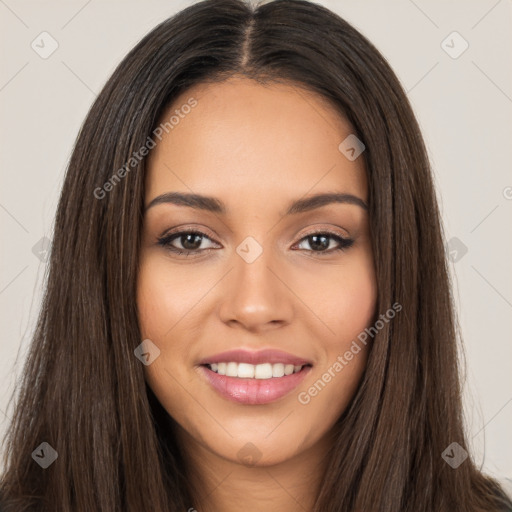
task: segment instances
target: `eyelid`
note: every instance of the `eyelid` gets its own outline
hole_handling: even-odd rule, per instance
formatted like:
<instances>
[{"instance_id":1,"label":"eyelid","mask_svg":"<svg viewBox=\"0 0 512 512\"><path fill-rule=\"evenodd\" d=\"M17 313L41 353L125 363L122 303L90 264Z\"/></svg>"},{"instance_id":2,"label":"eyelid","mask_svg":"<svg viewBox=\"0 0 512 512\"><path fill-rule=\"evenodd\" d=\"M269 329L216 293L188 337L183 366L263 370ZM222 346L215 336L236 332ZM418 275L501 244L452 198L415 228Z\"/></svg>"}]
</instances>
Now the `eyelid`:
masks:
<instances>
[{"instance_id":1,"label":"eyelid","mask_svg":"<svg viewBox=\"0 0 512 512\"><path fill-rule=\"evenodd\" d=\"M206 239L215 245L221 245L212 237L203 231L203 228L193 228L185 226L181 226L172 230L164 232L165 233L157 238L157 243L165 248L166 246L170 252L186 254L192 254L199 255L216 248L217 247L207 247L209 248L194 251L172 247L170 244L171 240L173 242L179 239L182 234L195 234L201 236L203 240Z\"/></svg>"},{"instance_id":2,"label":"eyelid","mask_svg":"<svg viewBox=\"0 0 512 512\"><path fill-rule=\"evenodd\" d=\"M211 231L204 227L196 227L193 225L184 225L186 226L181 226L164 231L163 234L158 237L158 239L167 238L175 234L186 232L187 233L195 232L204 236L214 242L215 235L212 236ZM321 226L319 227L312 228L301 235L298 241L301 241L304 237L315 234L322 233L331 233L339 236L345 239L351 239L349 232L343 233L336 230L341 228L335 226L325 227Z\"/></svg>"},{"instance_id":3,"label":"eyelid","mask_svg":"<svg viewBox=\"0 0 512 512\"><path fill-rule=\"evenodd\" d=\"M343 233L338 230L341 228L337 228L333 226L329 227L322 227L312 228L311 230L307 231L301 235L300 240L310 235L321 233L327 233L339 236L341 238L345 239L349 239L352 237L347 233Z\"/></svg>"},{"instance_id":4,"label":"eyelid","mask_svg":"<svg viewBox=\"0 0 512 512\"><path fill-rule=\"evenodd\" d=\"M316 251L305 249L303 251L309 254L313 254L319 257L326 257L343 252L350 248L354 243L355 239L332 228L315 228L301 235L299 239L291 248L298 246L305 240L311 236L316 235L324 235L328 238L336 240L338 247L333 248L323 251Z\"/></svg>"},{"instance_id":5,"label":"eyelid","mask_svg":"<svg viewBox=\"0 0 512 512\"><path fill-rule=\"evenodd\" d=\"M186 225L180 226L164 231L162 235L158 236L158 239L168 238L172 236L177 234L188 233L196 233L201 235L209 239L213 242L215 237L208 229L202 226L197 228L195 225Z\"/></svg>"},{"instance_id":6,"label":"eyelid","mask_svg":"<svg viewBox=\"0 0 512 512\"><path fill-rule=\"evenodd\" d=\"M199 228L185 225L174 228L165 232L158 239L157 243L176 255L183 256L187 256L192 255L192 257L199 256L216 249L215 247L211 247L203 249L195 250L180 249L170 245L170 242L180 238L179 235L188 234L196 234L208 240L214 244L221 245L214 238L203 231L210 231L203 227ZM323 234L332 239L338 238L337 243L340 246L322 251L316 251L309 249L303 249L302 252L311 253L315 254L320 257L326 255L330 255L347 250L354 243L354 239L347 235L341 233L332 226L330 227L319 227L313 228L302 234L294 244L292 248L300 244L310 236Z\"/></svg>"}]
</instances>

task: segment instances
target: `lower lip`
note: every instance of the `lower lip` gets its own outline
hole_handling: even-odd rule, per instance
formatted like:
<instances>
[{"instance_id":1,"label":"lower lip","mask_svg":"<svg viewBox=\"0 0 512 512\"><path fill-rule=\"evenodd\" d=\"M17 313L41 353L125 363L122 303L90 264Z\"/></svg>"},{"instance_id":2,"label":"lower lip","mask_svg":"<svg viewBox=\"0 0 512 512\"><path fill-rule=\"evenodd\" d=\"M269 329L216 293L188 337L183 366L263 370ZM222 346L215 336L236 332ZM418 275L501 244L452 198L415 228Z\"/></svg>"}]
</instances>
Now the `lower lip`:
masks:
<instances>
[{"instance_id":1,"label":"lower lip","mask_svg":"<svg viewBox=\"0 0 512 512\"><path fill-rule=\"evenodd\" d=\"M273 402L285 396L295 389L303 380L311 369L310 365L303 367L301 371L290 375L276 378L264 379L248 379L233 377L228 377L214 372L204 365L200 367L203 374L211 385L219 394L228 399L235 402L247 405L259 405Z\"/></svg>"}]
</instances>

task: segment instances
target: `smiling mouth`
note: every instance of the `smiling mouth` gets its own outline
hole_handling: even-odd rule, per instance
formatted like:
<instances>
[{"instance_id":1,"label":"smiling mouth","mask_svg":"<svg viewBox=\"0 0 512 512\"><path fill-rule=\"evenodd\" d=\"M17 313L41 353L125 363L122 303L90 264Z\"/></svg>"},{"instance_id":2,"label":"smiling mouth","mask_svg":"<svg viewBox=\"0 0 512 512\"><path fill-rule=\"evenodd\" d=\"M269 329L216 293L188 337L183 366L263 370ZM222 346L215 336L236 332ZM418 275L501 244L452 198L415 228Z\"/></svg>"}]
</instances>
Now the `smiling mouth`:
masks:
<instances>
[{"instance_id":1,"label":"smiling mouth","mask_svg":"<svg viewBox=\"0 0 512 512\"><path fill-rule=\"evenodd\" d=\"M276 378L280 378L301 372L304 368L313 366L311 364L297 365L278 363L263 363L254 365L248 363L226 362L220 362L201 365L215 373L228 377L232 377L242 379L255 379L262 380Z\"/></svg>"}]
</instances>

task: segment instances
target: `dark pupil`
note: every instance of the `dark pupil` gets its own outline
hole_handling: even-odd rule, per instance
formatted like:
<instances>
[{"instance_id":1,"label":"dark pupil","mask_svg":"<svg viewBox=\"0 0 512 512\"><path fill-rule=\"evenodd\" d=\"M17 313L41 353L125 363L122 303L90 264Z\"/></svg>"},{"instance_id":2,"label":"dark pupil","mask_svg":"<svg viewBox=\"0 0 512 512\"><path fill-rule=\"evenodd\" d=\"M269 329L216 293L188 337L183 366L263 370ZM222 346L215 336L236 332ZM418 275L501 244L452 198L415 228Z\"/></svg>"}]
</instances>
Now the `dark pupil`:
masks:
<instances>
[{"instance_id":1,"label":"dark pupil","mask_svg":"<svg viewBox=\"0 0 512 512\"><path fill-rule=\"evenodd\" d=\"M186 250L190 250L197 249L200 245L202 236L198 234L191 233L186 235L182 235L180 238L182 245ZM193 240L192 242L190 241L194 239L194 238L198 238L198 243L194 244Z\"/></svg>"},{"instance_id":2,"label":"dark pupil","mask_svg":"<svg viewBox=\"0 0 512 512\"><path fill-rule=\"evenodd\" d=\"M310 241L310 245L315 251L315 248L323 249L323 248L327 249L329 246L329 237L328 237L324 235L312 235L309 237ZM318 240L318 239L322 239L322 243L321 241L317 246Z\"/></svg>"},{"instance_id":3,"label":"dark pupil","mask_svg":"<svg viewBox=\"0 0 512 512\"><path fill-rule=\"evenodd\" d=\"M197 249L200 245L202 236L198 234L190 233L189 234L180 236L182 245L186 250L190 250ZM320 249L327 249L329 246L329 237L322 235L311 235L309 237L311 246L313 250ZM192 241L195 237L195 243Z\"/></svg>"}]
</instances>

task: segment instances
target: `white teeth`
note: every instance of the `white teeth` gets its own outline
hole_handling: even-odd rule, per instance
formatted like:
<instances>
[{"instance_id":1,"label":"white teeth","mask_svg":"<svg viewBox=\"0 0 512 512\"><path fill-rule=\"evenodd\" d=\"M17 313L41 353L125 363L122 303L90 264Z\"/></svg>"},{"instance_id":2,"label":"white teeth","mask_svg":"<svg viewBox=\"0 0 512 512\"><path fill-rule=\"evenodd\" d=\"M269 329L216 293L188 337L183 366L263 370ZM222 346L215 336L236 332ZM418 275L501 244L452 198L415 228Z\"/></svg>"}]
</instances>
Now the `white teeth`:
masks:
<instances>
[{"instance_id":1,"label":"white teeth","mask_svg":"<svg viewBox=\"0 0 512 512\"><path fill-rule=\"evenodd\" d=\"M278 363L273 364L269 363L254 365L246 363L226 362L221 362L217 363L213 363L209 365L210 369L220 375L225 375L230 377L247 378L264 379L277 378L299 372L304 367L301 365L297 365Z\"/></svg>"},{"instance_id":2,"label":"white teeth","mask_svg":"<svg viewBox=\"0 0 512 512\"><path fill-rule=\"evenodd\" d=\"M286 366L285 364L284 371L285 375L289 375L293 373L294 371L294 365L288 364Z\"/></svg>"},{"instance_id":3,"label":"white teeth","mask_svg":"<svg viewBox=\"0 0 512 512\"><path fill-rule=\"evenodd\" d=\"M226 372L226 376L232 377L236 377L238 376L237 371L238 373L238 367L237 363L233 362L229 362L228 364L227 362Z\"/></svg>"},{"instance_id":4,"label":"white teeth","mask_svg":"<svg viewBox=\"0 0 512 512\"><path fill-rule=\"evenodd\" d=\"M243 363L239 363L237 372L236 376L240 378L254 378L255 374L255 369L254 365ZM232 363L235 364L236 366L236 363Z\"/></svg>"},{"instance_id":5,"label":"white teeth","mask_svg":"<svg viewBox=\"0 0 512 512\"><path fill-rule=\"evenodd\" d=\"M263 364L259 364L255 366L255 373L254 375L256 379L267 379L272 378L272 365L269 363L265 363Z\"/></svg>"},{"instance_id":6,"label":"white teeth","mask_svg":"<svg viewBox=\"0 0 512 512\"><path fill-rule=\"evenodd\" d=\"M273 365L272 366L272 377L280 377L284 376L284 364L280 363L278 363Z\"/></svg>"}]
</instances>

